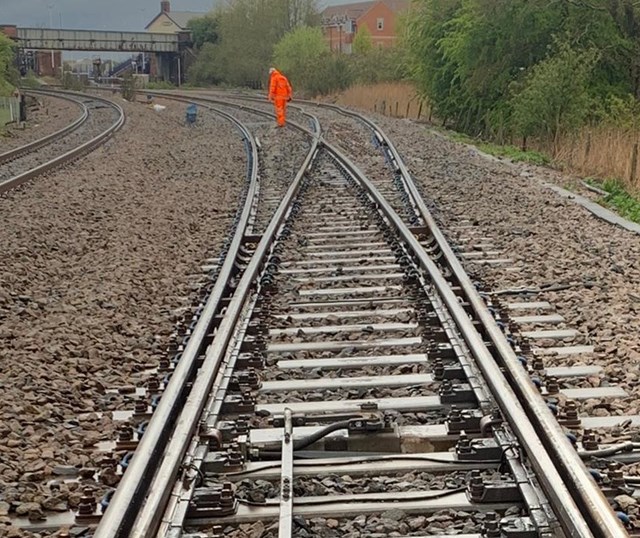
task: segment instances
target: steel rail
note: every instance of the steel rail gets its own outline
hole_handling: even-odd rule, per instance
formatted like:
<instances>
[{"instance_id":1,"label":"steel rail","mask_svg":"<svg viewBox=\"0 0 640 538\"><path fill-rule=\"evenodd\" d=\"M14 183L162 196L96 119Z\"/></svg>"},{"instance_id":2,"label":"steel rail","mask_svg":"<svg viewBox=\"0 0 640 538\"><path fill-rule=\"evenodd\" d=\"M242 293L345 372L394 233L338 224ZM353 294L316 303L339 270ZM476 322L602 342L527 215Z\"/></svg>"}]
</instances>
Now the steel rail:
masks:
<instances>
[{"instance_id":1,"label":"steel rail","mask_svg":"<svg viewBox=\"0 0 640 538\"><path fill-rule=\"evenodd\" d=\"M544 446L515 393L485 344L482 337L479 333L440 270L427 253L415 236L373 184L344 154L334 147L325 143L327 149L348 171L351 176L365 189L410 250L418 263L429 276L435 288L446 305L462 336L471 351L508 423L521 441L529 459L545 492L553 502L551 507L562 515L559 519L567 536L589 538L593 536L588 524L581 514L563 480L555 468L553 461Z\"/></svg>"},{"instance_id":2,"label":"steel rail","mask_svg":"<svg viewBox=\"0 0 640 538\"><path fill-rule=\"evenodd\" d=\"M200 370L208 374L197 376L183 406L179 408L177 403L184 401L186 385L191 379L195 364L202 351L203 340L220 305L230 277L234 269L251 212L253 198L257 188L258 167L257 150L255 139L244 125L226 112L210 107L215 112L229 119L239 126L245 138L251 141L251 185L236 234L215 285L181 358L126 472L94 534L94 538L106 538L142 536L151 536L160 522L162 507L171 491L169 485L177 473L183 455L203 407L217 368L220 351L225 349L231 334L229 323L231 317L239 315L238 293L248 293L258 268L255 255L241 278L237 291L227 308L226 313L206 354ZM274 239L278 223L285 218L287 207L284 200L258 245L258 251L268 248ZM316 148L314 144L301 170L288 191L291 198L295 195L305 171L312 159Z\"/></svg>"},{"instance_id":3,"label":"steel rail","mask_svg":"<svg viewBox=\"0 0 640 538\"><path fill-rule=\"evenodd\" d=\"M513 349L458 259L425 203L414 181L398 151L389 137L377 125L367 118L359 114L334 105L322 105L361 120L382 137L393 156L420 216L444 255L447 264L462 288L469 303L496 350L501 363L510 380L512 389L518 394L530 421L534 423L542 433L540 437L547 451L551 454L561 477L569 487L577 507L587 520L596 537L621 538L629 536L601 490L592 478L579 454L568 440L561 427L522 366Z\"/></svg>"},{"instance_id":4,"label":"steel rail","mask_svg":"<svg viewBox=\"0 0 640 538\"><path fill-rule=\"evenodd\" d=\"M0 165L32 152L46 145L55 140L63 137L78 128L87 121L89 114L88 109L84 103L69 96L63 95L59 95L55 97L80 105L81 115L70 124L57 131L39 139L1 154L0 155ZM35 90L31 91L25 91L25 94L30 94L43 95Z\"/></svg>"},{"instance_id":5,"label":"steel rail","mask_svg":"<svg viewBox=\"0 0 640 538\"><path fill-rule=\"evenodd\" d=\"M68 95L82 96L100 101L115 109L118 114L117 120L107 129L90 140L71 150L51 160L21 174L0 183L0 194L4 193L40 175L57 167L72 161L93 150L105 142L124 125L126 117L124 111L120 105L102 97L89 96L73 92L63 92ZM61 92L48 92L38 89L38 93L48 95Z\"/></svg>"},{"instance_id":6,"label":"steel rail","mask_svg":"<svg viewBox=\"0 0 640 538\"><path fill-rule=\"evenodd\" d=\"M164 447L171 433L171 429L181 410L181 405L187 397L188 385L192 379L198 358L203 351L203 342L209 331L215 316L219 313L229 279L233 275L251 213L252 202L257 190L258 174L258 150L254 138L245 126L227 113L211 108L210 109L230 121L240 132L248 147L247 174L249 178L249 188L237 228L222 266L219 275L187 344L140 443L137 447L132 460L94 534L94 538L119 536L126 537L148 492L146 488L153 478Z\"/></svg>"},{"instance_id":7,"label":"steel rail","mask_svg":"<svg viewBox=\"0 0 640 538\"><path fill-rule=\"evenodd\" d=\"M287 217L307 171L311 165L317 152L319 138L314 136L311 147L303 163L263 235L239 283L213 340L207 351L200 371L206 373L196 378L188 400L184 406L153 482L149 489L149 495L128 535L123 535L133 538L150 538L155 532L161 521L162 509L171 491L171 484L177 473L200 416L203 410L229 344L245 303L270 249L275 241L278 231ZM96 536L94 538L104 538L117 535ZM305 130L300 125L294 127Z\"/></svg>"}]
</instances>

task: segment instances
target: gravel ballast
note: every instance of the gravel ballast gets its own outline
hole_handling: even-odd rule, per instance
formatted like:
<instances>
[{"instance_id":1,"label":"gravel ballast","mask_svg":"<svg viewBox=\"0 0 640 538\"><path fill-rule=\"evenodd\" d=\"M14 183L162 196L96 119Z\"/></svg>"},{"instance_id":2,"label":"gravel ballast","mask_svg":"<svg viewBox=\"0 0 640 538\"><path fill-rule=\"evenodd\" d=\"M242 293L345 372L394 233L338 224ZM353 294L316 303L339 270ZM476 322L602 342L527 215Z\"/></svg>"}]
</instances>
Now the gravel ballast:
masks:
<instances>
[{"instance_id":1,"label":"gravel ballast","mask_svg":"<svg viewBox=\"0 0 640 538\"><path fill-rule=\"evenodd\" d=\"M50 507L60 512L79 503L77 484L60 484L55 488L45 482L74 474L78 469L96 467L96 442L113 440L115 424L109 412L118 408L131 409L112 388L143 383L145 370L154 367L162 356L181 307L188 305L190 297L190 278L207 257L215 256L227 234L245 184L246 156L240 133L227 122L202 112L197 126L188 130L183 124L184 106L171 103L161 114L140 105L127 105L127 125L111 142L72 166L34 181L0 198L0 339L0 403L0 500L19 512L34 517Z\"/></svg>"},{"instance_id":2,"label":"gravel ballast","mask_svg":"<svg viewBox=\"0 0 640 538\"><path fill-rule=\"evenodd\" d=\"M129 118L125 129L109 144L68 169L40 179L0 198L0 318L1 404L0 435L0 506L34 518L46 510L63 511L78 504L80 493L76 484L60 484L59 479L82 468L97 467L96 443L115 438L111 410L132 408L113 388L143 384L146 373L162 356L179 311L189 303L189 274L197 273L203 260L216 255L227 232L244 185L245 159L243 142L230 125L201 111L199 125L190 130L183 126L184 106L166 102L168 109L159 114L140 105L126 105ZM624 400L593 399L580 403L580 412L592 416L640 414L638 318L640 237L594 218L591 213L542 186L546 170L488 160L472 149L444 139L421 124L375 117L396 145L452 243L462 239L452 227L467 220L512 259L517 271L465 262L466 269L490 291L558 285L562 288L533 295L533 300L549 301L566 320L561 327L580 330L580 343L595 344L595 354L549 359L547 366L598 364L604 373L571 382L571 386L592 387L620 384L630 395ZM286 187L291 178L277 176L278 163L288 158L285 148L294 140L269 130L263 145L274 155L266 160L266 185L273 194ZM380 159L352 139L350 146L364 158L364 168L379 181L384 176ZM322 521L317 524L331 528L324 534L315 528L309 535L358 535L356 529ZM405 535L435 531L427 520L394 531ZM390 533L373 515L362 523L369 532ZM355 130L346 122L329 137L353 136ZM263 529L247 529L247 535L265 536ZM460 531L475 532L476 520ZM260 216L265 222L273 207Z\"/></svg>"}]
</instances>

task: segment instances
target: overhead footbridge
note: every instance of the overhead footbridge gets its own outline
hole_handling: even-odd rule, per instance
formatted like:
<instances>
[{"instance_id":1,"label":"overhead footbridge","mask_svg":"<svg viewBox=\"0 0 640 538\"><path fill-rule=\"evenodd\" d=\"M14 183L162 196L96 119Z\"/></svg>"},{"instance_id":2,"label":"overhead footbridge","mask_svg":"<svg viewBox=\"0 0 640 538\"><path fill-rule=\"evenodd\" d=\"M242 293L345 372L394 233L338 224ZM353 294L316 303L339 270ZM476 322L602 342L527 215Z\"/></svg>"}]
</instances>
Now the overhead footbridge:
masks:
<instances>
[{"instance_id":1,"label":"overhead footbridge","mask_svg":"<svg viewBox=\"0 0 640 538\"><path fill-rule=\"evenodd\" d=\"M179 34L170 33L128 32L88 30L75 30L32 28L17 28L15 38L20 48L37 50L86 51L110 51L138 53L178 53L190 42L190 33Z\"/></svg>"}]
</instances>

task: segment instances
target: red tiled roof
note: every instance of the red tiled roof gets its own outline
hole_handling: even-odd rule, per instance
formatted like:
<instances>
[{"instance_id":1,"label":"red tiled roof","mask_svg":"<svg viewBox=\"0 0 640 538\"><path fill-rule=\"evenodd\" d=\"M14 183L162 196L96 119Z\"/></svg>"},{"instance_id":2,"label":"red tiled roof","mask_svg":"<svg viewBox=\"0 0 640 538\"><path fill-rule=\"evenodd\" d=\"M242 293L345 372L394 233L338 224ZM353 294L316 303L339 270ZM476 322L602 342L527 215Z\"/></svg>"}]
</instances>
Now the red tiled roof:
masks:
<instances>
[{"instance_id":1,"label":"red tiled roof","mask_svg":"<svg viewBox=\"0 0 640 538\"><path fill-rule=\"evenodd\" d=\"M410 0L375 0L371 1L358 2L344 5L329 6L323 10L321 15L323 19L327 19L344 17L348 19L358 19L365 14L379 2L382 1L392 12L398 12L409 8L410 4Z\"/></svg>"}]
</instances>

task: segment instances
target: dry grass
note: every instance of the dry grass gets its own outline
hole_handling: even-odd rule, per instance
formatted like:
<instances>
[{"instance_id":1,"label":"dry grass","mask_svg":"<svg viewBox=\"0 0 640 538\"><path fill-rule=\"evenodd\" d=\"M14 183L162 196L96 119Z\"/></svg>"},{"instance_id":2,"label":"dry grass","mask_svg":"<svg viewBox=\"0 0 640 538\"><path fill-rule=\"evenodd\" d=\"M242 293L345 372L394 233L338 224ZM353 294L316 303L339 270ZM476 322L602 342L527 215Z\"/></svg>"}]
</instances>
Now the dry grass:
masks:
<instances>
[{"instance_id":1,"label":"dry grass","mask_svg":"<svg viewBox=\"0 0 640 538\"><path fill-rule=\"evenodd\" d=\"M333 98L337 104L372 112L375 112L392 117L416 119L428 119L430 114L429 106L417 95L414 85L408 83L398 82L394 83L384 83L372 85L355 85Z\"/></svg>"},{"instance_id":2,"label":"dry grass","mask_svg":"<svg viewBox=\"0 0 640 538\"><path fill-rule=\"evenodd\" d=\"M607 178L617 178L630 192L640 193L640 179L638 157L638 144L640 140L640 132L611 127L602 126L586 129L576 135L566 137L560 141L556 153L555 160L580 175Z\"/></svg>"}]
</instances>

